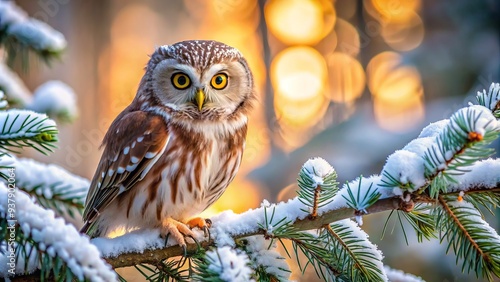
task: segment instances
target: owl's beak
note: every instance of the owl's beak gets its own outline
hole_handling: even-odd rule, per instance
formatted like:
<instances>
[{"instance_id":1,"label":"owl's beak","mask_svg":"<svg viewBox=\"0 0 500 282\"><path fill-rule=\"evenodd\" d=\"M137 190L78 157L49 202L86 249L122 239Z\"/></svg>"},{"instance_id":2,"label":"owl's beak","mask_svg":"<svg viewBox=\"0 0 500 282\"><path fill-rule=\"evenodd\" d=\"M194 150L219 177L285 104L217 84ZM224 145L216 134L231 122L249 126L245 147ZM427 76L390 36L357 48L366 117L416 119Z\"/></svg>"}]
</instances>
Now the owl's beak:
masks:
<instances>
[{"instance_id":1,"label":"owl's beak","mask_svg":"<svg viewBox=\"0 0 500 282\"><path fill-rule=\"evenodd\" d=\"M204 103L205 97L205 95L202 89L198 89L195 96L196 105L197 105L200 111L201 111Z\"/></svg>"}]
</instances>

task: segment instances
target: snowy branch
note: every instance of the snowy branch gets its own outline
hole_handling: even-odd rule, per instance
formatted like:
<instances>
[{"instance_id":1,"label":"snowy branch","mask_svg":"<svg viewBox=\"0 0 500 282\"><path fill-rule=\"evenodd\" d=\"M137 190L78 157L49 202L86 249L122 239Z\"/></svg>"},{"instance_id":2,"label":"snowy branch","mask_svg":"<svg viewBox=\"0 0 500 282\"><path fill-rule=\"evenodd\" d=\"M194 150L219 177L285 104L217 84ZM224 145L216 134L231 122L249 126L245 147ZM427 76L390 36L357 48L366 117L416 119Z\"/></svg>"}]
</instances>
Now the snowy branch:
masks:
<instances>
[{"instance_id":1,"label":"snowy branch","mask_svg":"<svg viewBox=\"0 0 500 282\"><path fill-rule=\"evenodd\" d=\"M106 239L102 238L94 239L93 241L103 253L105 260L114 268L126 267L144 263L156 265L161 261L170 258L183 255L184 251L181 247L177 245L154 249L138 249L129 252L125 252L115 255L112 250L121 249L120 245L132 238L125 238L131 235L127 235L114 239ZM264 215L264 207L258 209L252 210L241 214L229 216L230 221L224 220L227 214L232 212L227 211L212 218L213 224L212 228L218 233L224 232L230 235L234 240L255 235L265 235L266 231L259 228L258 219L254 216L259 213ZM308 217L302 218L295 218L293 225L297 230L309 230L318 229L327 224L345 219L354 217L358 215L358 211L352 208L345 207L325 211L314 219ZM365 210L369 214L393 210L405 210L408 203L399 197L381 199ZM218 241L217 237L208 241L200 241L199 246L195 243L187 244L187 254L196 252L199 247L206 249ZM471 192L486 190L493 192L500 192L500 184L494 188L477 186L467 191ZM286 203L281 203L277 205L283 209L293 209L299 204L296 198ZM426 196L420 196L413 199L413 203L430 203L435 201ZM238 222L247 224L245 231L239 232L234 232L238 229ZM161 239L148 237L156 241L160 244L164 243ZM458 192L451 192L450 195L458 195ZM133 235L139 236L139 233Z\"/></svg>"}]
</instances>

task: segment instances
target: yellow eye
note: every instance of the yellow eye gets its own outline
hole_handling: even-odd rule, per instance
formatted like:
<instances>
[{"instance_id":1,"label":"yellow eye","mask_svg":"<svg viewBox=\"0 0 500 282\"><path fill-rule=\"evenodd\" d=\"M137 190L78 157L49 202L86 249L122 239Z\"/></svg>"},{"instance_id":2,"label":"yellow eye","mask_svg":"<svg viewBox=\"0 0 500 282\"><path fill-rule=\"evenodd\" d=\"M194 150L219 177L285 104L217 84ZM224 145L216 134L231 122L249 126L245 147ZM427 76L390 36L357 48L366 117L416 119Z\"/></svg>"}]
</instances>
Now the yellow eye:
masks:
<instances>
[{"instance_id":1,"label":"yellow eye","mask_svg":"<svg viewBox=\"0 0 500 282\"><path fill-rule=\"evenodd\" d=\"M223 73L219 73L214 76L213 77L211 80L211 86L216 89L219 90L224 89L227 85L228 81L228 77L227 75Z\"/></svg>"},{"instance_id":2,"label":"yellow eye","mask_svg":"<svg viewBox=\"0 0 500 282\"><path fill-rule=\"evenodd\" d=\"M180 89L185 89L190 86L191 82L190 78L185 74L183 73L177 73L173 75L171 79L173 84L175 88Z\"/></svg>"}]
</instances>

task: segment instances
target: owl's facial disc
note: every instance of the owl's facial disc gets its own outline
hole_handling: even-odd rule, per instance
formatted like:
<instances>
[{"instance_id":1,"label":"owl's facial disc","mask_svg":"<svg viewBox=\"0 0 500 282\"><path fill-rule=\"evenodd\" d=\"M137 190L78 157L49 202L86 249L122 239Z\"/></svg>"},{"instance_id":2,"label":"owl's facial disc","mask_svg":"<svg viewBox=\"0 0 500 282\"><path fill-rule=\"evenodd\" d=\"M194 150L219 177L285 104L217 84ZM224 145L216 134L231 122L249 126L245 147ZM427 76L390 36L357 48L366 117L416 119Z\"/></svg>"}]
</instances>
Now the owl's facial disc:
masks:
<instances>
[{"instance_id":1,"label":"owl's facial disc","mask_svg":"<svg viewBox=\"0 0 500 282\"><path fill-rule=\"evenodd\" d=\"M199 67L188 65L175 59L165 59L157 64L152 71L152 79L153 92L159 102L173 110L193 119L207 119L207 116L217 117L222 119L234 113L245 99L251 95L253 90L251 86L252 82L251 77L246 70L245 66L239 61L231 61L211 64L211 65Z\"/></svg>"}]
</instances>

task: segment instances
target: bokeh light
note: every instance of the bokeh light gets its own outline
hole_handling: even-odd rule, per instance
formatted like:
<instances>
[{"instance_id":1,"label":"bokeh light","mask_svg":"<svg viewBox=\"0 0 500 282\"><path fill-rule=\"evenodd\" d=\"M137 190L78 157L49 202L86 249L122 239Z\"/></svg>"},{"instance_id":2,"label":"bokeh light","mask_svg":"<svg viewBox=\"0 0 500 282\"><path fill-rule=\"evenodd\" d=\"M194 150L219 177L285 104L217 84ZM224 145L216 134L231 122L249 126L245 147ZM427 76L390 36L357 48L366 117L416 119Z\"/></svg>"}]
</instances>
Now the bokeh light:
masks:
<instances>
[{"instance_id":1,"label":"bokeh light","mask_svg":"<svg viewBox=\"0 0 500 282\"><path fill-rule=\"evenodd\" d=\"M288 100L299 101L306 100L322 94L327 75L327 68L325 60L321 54L311 47L290 47L279 53L274 59L271 66L271 77L272 83L276 91L284 98Z\"/></svg>"},{"instance_id":2,"label":"bokeh light","mask_svg":"<svg viewBox=\"0 0 500 282\"><path fill-rule=\"evenodd\" d=\"M422 121L424 115L423 96L423 89L419 72L415 67L403 64L402 57L398 53L392 52L384 52L375 56L370 62L367 68L368 84L373 97L375 117L379 125L386 130L401 132L408 131L412 129Z\"/></svg>"},{"instance_id":3,"label":"bokeh light","mask_svg":"<svg viewBox=\"0 0 500 282\"><path fill-rule=\"evenodd\" d=\"M385 42L391 47L396 50L401 51L408 51L413 49L419 46L423 40L424 34L424 29L423 22L421 18L418 14L414 12L410 12L406 18L391 18L382 26L382 30L381 34Z\"/></svg>"},{"instance_id":4,"label":"bokeh light","mask_svg":"<svg viewBox=\"0 0 500 282\"><path fill-rule=\"evenodd\" d=\"M327 57L329 84L329 89L328 91L329 97L332 101L340 103L349 103L360 97L365 87L365 83L366 83L364 70L359 61L347 54L335 52Z\"/></svg>"},{"instance_id":5,"label":"bokeh light","mask_svg":"<svg viewBox=\"0 0 500 282\"><path fill-rule=\"evenodd\" d=\"M102 98L107 101L99 104L103 107L101 112L106 113L108 118L112 119L128 105L135 95L136 90L144 73L144 66L149 54L153 52L152 47L156 38L160 36L154 28L162 23L161 19L156 12L146 5L140 4L133 4L121 9L115 17L111 25L111 30L110 43L101 55L99 59L99 76L109 78L106 80L100 80L100 93L110 93ZM144 21L145 17L149 21Z\"/></svg>"},{"instance_id":6,"label":"bokeh light","mask_svg":"<svg viewBox=\"0 0 500 282\"><path fill-rule=\"evenodd\" d=\"M323 0L271 0L266 3L265 10L265 16L270 30L278 39L286 44L307 44L312 45L318 42L330 32L334 25L336 17L332 2Z\"/></svg>"},{"instance_id":7,"label":"bokeh light","mask_svg":"<svg viewBox=\"0 0 500 282\"><path fill-rule=\"evenodd\" d=\"M410 14L420 9L421 4L420 0L407 0L403 1L397 0L370 0L370 1L365 1L365 3L370 2L371 5L366 5L368 7L367 11L371 12L371 15L383 21L390 20L399 19L403 19L408 18ZM375 16L374 12L379 13Z\"/></svg>"},{"instance_id":8,"label":"bokeh light","mask_svg":"<svg viewBox=\"0 0 500 282\"><path fill-rule=\"evenodd\" d=\"M307 126L315 123L321 118L327 104L324 95L327 76L327 68L325 60L319 52L310 47L300 46L302 47L291 47L284 50L275 57L271 65L271 80L275 90L274 104L279 121L296 127Z\"/></svg>"},{"instance_id":9,"label":"bokeh light","mask_svg":"<svg viewBox=\"0 0 500 282\"><path fill-rule=\"evenodd\" d=\"M358 55L360 51L360 45L361 45L359 33L353 25L346 21L341 19L338 19L335 26L335 32L337 36L337 46L336 50L346 54L348 54L354 57Z\"/></svg>"}]
</instances>

